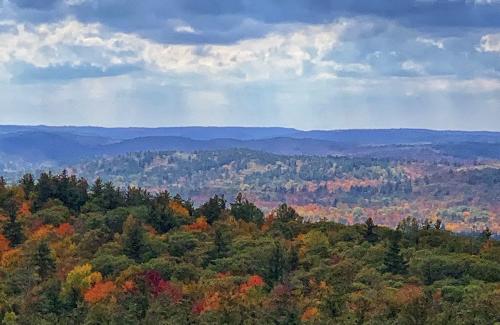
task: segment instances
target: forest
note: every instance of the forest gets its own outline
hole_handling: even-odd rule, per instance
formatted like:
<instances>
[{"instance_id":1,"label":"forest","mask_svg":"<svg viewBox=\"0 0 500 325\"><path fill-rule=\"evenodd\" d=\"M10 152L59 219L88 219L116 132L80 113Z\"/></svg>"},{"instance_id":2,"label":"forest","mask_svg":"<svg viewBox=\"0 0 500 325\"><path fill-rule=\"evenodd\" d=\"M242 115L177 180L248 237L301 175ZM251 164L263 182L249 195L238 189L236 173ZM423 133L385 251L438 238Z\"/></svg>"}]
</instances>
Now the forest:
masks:
<instances>
[{"instance_id":1,"label":"forest","mask_svg":"<svg viewBox=\"0 0 500 325\"><path fill-rule=\"evenodd\" d=\"M351 226L323 219L312 222L284 202L266 213L241 193L228 197L214 193L200 204L165 191L150 192L140 187L121 187L99 178L89 181L64 171L59 174L41 173L38 178L28 173L15 182L0 181L0 318L3 324L493 324L500 322L500 242L494 239L489 228L485 227L473 235L465 236L449 231L440 218L460 218L467 210L447 210L440 215L420 219L410 216L401 219L396 227L384 227L361 213ZM364 175L368 177L384 170L364 167ZM479 180L470 175L457 174L457 178L468 177L470 185Z\"/></svg>"},{"instance_id":2,"label":"forest","mask_svg":"<svg viewBox=\"0 0 500 325\"><path fill-rule=\"evenodd\" d=\"M86 161L69 167L69 172L92 180L97 177L123 188L130 186L141 187L154 192L168 191L193 200L195 204L201 204L215 193L231 198L241 192L267 213L282 203L291 204L305 219L317 221L324 219L349 224L360 223L370 217L380 224L393 227L409 215L423 222L426 218L441 219L445 227L456 232L476 232L488 226L494 234L500 234L500 166L497 161L465 161L401 159L327 156L281 155L244 149L185 152L138 152Z\"/></svg>"}]
</instances>

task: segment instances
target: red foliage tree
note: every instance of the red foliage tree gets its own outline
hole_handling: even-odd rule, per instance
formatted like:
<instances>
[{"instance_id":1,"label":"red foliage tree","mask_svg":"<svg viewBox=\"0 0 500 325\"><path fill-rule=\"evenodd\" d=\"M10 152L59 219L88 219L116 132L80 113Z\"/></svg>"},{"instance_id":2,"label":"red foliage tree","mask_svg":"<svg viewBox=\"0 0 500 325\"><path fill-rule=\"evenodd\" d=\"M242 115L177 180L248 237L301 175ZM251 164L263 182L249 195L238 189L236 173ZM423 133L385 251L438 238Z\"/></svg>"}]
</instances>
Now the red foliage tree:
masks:
<instances>
[{"instance_id":1,"label":"red foliage tree","mask_svg":"<svg viewBox=\"0 0 500 325\"><path fill-rule=\"evenodd\" d=\"M149 270L144 273L144 277L147 284L152 294L156 297L160 295L160 294L164 294L168 296L174 303L178 303L182 298L183 294L182 289L174 284L170 281L164 280L159 272L154 270Z\"/></svg>"}]
</instances>

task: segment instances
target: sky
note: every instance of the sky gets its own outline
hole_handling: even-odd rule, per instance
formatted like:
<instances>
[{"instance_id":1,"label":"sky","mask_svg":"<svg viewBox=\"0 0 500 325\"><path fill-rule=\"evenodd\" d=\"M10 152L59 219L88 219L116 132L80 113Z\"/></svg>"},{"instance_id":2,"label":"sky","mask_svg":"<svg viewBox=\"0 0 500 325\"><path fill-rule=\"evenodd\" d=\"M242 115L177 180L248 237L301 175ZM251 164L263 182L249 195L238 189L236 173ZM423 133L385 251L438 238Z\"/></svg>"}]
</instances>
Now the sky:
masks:
<instances>
[{"instance_id":1,"label":"sky","mask_svg":"<svg viewBox=\"0 0 500 325\"><path fill-rule=\"evenodd\" d=\"M500 0L293 0L33 0L0 0L0 124L92 125L111 126L284 126L305 129L391 128L415 128L481 130L500 130Z\"/></svg>"}]
</instances>

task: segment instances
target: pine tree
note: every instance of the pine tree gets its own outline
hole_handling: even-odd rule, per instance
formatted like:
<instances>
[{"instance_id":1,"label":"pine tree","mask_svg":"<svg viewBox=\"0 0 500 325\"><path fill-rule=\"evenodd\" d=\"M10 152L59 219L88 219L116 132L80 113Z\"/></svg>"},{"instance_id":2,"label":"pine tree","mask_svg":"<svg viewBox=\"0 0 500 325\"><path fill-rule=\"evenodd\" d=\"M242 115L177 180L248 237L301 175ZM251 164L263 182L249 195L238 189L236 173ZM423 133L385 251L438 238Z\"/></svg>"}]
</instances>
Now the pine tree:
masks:
<instances>
[{"instance_id":1,"label":"pine tree","mask_svg":"<svg viewBox=\"0 0 500 325\"><path fill-rule=\"evenodd\" d=\"M23 175L23 176L19 182L23 189L25 193L25 199L29 199L31 193L35 191L35 182L33 176L33 175L28 173L28 174Z\"/></svg>"},{"instance_id":2,"label":"pine tree","mask_svg":"<svg viewBox=\"0 0 500 325\"><path fill-rule=\"evenodd\" d=\"M254 204L243 198L243 194L239 193L236 198L234 203L231 203L231 214L237 219L243 220L247 222L253 222L260 226L264 220L264 215L262 211Z\"/></svg>"},{"instance_id":3,"label":"pine tree","mask_svg":"<svg viewBox=\"0 0 500 325\"><path fill-rule=\"evenodd\" d=\"M213 258L213 259L222 258L227 256L229 251L229 247L231 239L230 239L228 231L224 228L223 227L219 227L215 230L214 239L214 249L212 254Z\"/></svg>"},{"instance_id":4,"label":"pine tree","mask_svg":"<svg viewBox=\"0 0 500 325\"><path fill-rule=\"evenodd\" d=\"M364 236L365 240L371 243L374 243L378 241L378 236L374 231L374 230L376 227L371 217L369 217L366 221L366 231Z\"/></svg>"},{"instance_id":5,"label":"pine tree","mask_svg":"<svg viewBox=\"0 0 500 325\"><path fill-rule=\"evenodd\" d=\"M390 240L389 246L384 259L384 271L389 272L395 274L406 274L408 266L407 263L401 255L400 252L399 240L401 235L399 233L393 236Z\"/></svg>"},{"instance_id":6,"label":"pine tree","mask_svg":"<svg viewBox=\"0 0 500 325\"><path fill-rule=\"evenodd\" d=\"M10 242L11 246L14 247L22 243L24 239L24 236L22 226L20 222L18 222L16 216L14 215L15 216L10 216L9 220L4 226L3 232L5 236Z\"/></svg>"},{"instance_id":7,"label":"pine tree","mask_svg":"<svg viewBox=\"0 0 500 325\"><path fill-rule=\"evenodd\" d=\"M124 235L123 247L125 255L137 261L141 260L143 254L145 250L145 241L144 230L141 223L137 221L133 216L129 216L126 221L124 225Z\"/></svg>"},{"instance_id":8,"label":"pine tree","mask_svg":"<svg viewBox=\"0 0 500 325\"><path fill-rule=\"evenodd\" d=\"M275 241L272 251L269 263L269 280L274 281L282 281L285 270L288 266L287 263L287 259L283 247L279 241Z\"/></svg>"},{"instance_id":9,"label":"pine tree","mask_svg":"<svg viewBox=\"0 0 500 325\"><path fill-rule=\"evenodd\" d=\"M37 247L35 252L33 256L33 263L41 279L44 280L54 272L56 268L55 261L51 253L51 251L46 241L42 241Z\"/></svg>"},{"instance_id":10,"label":"pine tree","mask_svg":"<svg viewBox=\"0 0 500 325\"><path fill-rule=\"evenodd\" d=\"M103 186L101 178L98 177L95 181L91 188L92 196L92 198L101 198L101 197L103 193Z\"/></svg>"},{"instance_id":11,"label":"pine tree","mask_svg":"<svg viewBox=\"0 0 500 325\"><path fill-rule=\"evenodd\" d=\"M17 219L17 211L19 207L17 203L13 198L9 198L5 204L5 209L8 214L9 219L3 228L3 232L5 236L10 242L11 246L14 247L22 243L24 239L23 229L21 223Z\"/></svg>"},{"instance_id":12,"label":"pine tree","mask_svg":"<svg viewBox=\"0 0 500 325\"><path fill-rule=\"evenodd\" d=\"M221 213L226 209L226 201L223 196L213 195L215 196L211 198L199 208L199 210L200 214L206 217L208 222L210 224L220 217Z\"/></svg>"}]
</instances>

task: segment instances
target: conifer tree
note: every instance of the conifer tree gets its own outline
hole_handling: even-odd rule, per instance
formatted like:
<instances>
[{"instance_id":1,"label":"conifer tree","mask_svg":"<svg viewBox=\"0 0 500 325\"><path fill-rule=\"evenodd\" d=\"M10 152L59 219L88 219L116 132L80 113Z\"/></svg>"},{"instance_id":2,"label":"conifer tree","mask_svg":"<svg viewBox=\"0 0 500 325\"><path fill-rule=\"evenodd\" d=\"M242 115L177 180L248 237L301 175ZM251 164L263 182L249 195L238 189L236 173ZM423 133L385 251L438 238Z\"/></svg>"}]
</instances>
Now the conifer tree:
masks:
<instances>
[{"instance_id":1,"label":"conifer tree","mask_svg":"<svg viewBox=\"0 0 500 325\"><path fill-rule=\"evenodd\" d=\"M17 219L17 214L18 204L13 198L9 198L5 204L5 210L7 211L9 219L5 225L4 224L3 232L5 236L10 242L11 246L14 247L22 243L24 239L23 229L21 223Z\"/></svg>"},{"instance_id":2,"label":"conifer tree","mask_svg":"<svg viewBox=\"0 0 500 325\"><path fill-rule=\"evenodd\" d=\"M35 252L33 256L33 263L41 279L44 280L54 272L56 268L55 261L51 253L51 251L46 241L42 241L36 248Z\"/></svg>"},{"instance_id":3,"label":"conifer tree","mask_svg":"<svg viewBox=\"0 0 500 325\"><path fill-rule=\"evenodd\" d=\"M137 261L141 259L145 249L145 241L144 230L141 223L134 218L133 216L129 216L126 221L124 225L124 235L123 247L124 253L129 257Z\"/></svg>"},{"instance_id":4,"label":"conifer tree","mask_svg":"<svg viewBox=\"0 0 500 325\"><path fill-rule=\"evenodd\" d=\"M366 223L366 231L364 236L365 240L371 243L374 243L378 241L378 236L374 231L374 230L376 227L371 217L370 217L366 220L365 225Z\"/></svg>"},{"instance_id":5,"label":"conifer tree","mask_svg":"<svg viewBox=\"0 0 500 325\"><path fill-rule=\"evenodd\" d=\"M399 241L401 236L398 231L390 240L389 245L384 258L384 266L383 271L395 274L406 274L408 266L407 263L401 255L400 250Z\"/></svg>"},{"instance_id":6,"label":"conifer tree","mask_svg":"<svg viewBox=\"0 0 500 325\"><path fill-rule=\"evenodd\" d=\"M286 268L288 268L286 254L285 256L285 251L282 245L279 241L275 241L273 247L269 263L269 280L273 281L282 281L284 273Z\"/></svg>"},{"instance_id":7,"label":"conifer tree","mask_svg":"<svg viewBox=\"0 0 500 325\"><path fill-rule=\"evenodd\" d=\"M3 232L5 236L10 242L12 247L14 247L22 243L24 239L24 236L21 223L17 220L16 216L14 215L15 216L10 216L9 220L4 226L4 230Z\"/></svg>"}]
</instances>

